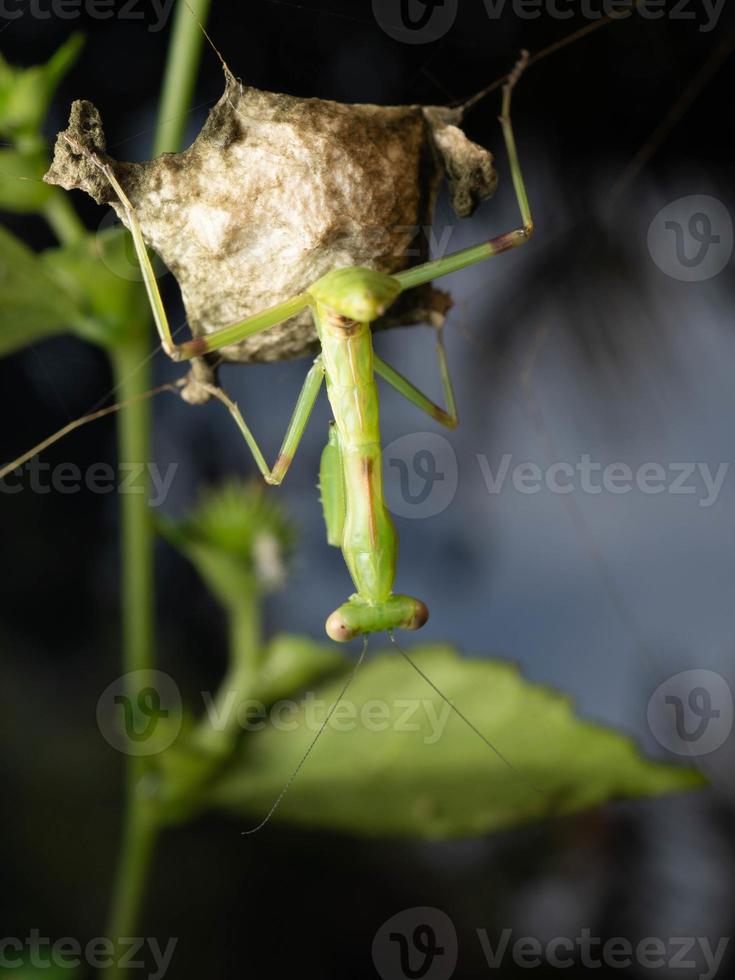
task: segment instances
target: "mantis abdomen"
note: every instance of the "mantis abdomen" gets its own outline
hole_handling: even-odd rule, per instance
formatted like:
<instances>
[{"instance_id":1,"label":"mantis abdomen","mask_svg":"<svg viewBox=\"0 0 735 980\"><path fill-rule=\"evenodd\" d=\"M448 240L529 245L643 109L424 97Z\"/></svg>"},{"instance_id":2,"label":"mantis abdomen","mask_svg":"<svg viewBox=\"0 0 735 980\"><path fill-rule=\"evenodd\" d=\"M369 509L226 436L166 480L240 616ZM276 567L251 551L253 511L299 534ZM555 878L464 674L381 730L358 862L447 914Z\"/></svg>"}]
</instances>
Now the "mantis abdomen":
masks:
<instances>
[{"instance_id":1,"label":"mantis abdomen","mask_svg":"<svg viewBox=\"0 0 735 980\"><path fill-rule=\"evenodd\" d=\"M393 595L398 544L395 528L385 504L383 492L378 392L374 377L372 341L369 323L359 323L336 315L334 311L317 305L315 315L322 350L327 392L335 420L322 458L321 475L322 497L329 542L340 547L356 588L356 594L328 618L327 631L334 640L347 640L360 633L389 629L394 627L417 628L427 620L428 612L423 603L410 597Z\"/></svg>"}]
</instances>

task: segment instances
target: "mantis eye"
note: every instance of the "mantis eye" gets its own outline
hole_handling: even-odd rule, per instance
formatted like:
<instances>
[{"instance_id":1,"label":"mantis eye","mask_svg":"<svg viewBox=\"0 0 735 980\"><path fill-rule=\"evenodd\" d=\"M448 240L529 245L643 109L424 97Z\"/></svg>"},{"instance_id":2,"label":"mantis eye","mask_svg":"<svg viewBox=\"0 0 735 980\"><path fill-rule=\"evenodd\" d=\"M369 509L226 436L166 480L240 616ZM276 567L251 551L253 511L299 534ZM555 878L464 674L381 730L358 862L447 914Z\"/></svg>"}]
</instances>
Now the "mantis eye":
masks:
<instances>
[{"instance_id":1,"label":"mantis eye","mask_svg":"<svg viewBox=\"0 0 735 980\"><path fill-rule=\"evenodd\" d=\"M360 631L349 625L338 609L330 615L326 622L326 631L328 636L335 642L348 642L354 638Z\"/></svg>"},{"instance_id":2,"label":"mantis eye","mask_svg":"<svg viewBox=\"0 0 735 980\"><path fill-rule=\"evenodd\" d=\"M414 600L414 608L412 614L403 627L408 630L417 630L423 627L429 619L429 610L425 603L420 600Z\"/></svg>"}]
</instances>

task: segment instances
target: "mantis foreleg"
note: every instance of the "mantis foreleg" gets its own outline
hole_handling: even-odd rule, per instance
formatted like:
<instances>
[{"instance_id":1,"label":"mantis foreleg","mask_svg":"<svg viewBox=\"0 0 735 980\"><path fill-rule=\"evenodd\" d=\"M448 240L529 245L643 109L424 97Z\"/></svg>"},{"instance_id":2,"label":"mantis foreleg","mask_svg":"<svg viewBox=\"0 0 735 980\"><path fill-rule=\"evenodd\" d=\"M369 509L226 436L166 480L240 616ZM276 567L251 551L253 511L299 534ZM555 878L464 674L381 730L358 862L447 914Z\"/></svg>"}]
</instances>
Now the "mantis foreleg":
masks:
<instances>
[{"instance_id":1,"label":"mantis foreleg","mask_svg":"<svg viewBox=\"0 0 735 980\"><path fill-rule=\"evenodd\" d=\"M204 385L205 389L227 407L243 436L260 471L267 483L274 485L280 484L286 475L302 437L323 381L324 371L321 354L319 355L307 375L295 407L280 450L273 467L269 468L258 444L243 417L237 404L220 388L214 385Z\"/></svg>"},{"instance_id":2,"label":"mantis foreleg","mask_svg":"<svg viewBox=\"0 0 735 980\"><path fill-rule=\"evenodd\" d=\"M75 147L78 151L86 154L104 174L113 188L124 210L143 278L154 319L164 352L175 361L187 360L215 351L282 322L306 308L310 303L310 298L305 294L301 294L266 310L214 332L179 344L174 342L169 323L135 209L123 189L110 166L82 147Z\"/></svg>"}]
</instances>

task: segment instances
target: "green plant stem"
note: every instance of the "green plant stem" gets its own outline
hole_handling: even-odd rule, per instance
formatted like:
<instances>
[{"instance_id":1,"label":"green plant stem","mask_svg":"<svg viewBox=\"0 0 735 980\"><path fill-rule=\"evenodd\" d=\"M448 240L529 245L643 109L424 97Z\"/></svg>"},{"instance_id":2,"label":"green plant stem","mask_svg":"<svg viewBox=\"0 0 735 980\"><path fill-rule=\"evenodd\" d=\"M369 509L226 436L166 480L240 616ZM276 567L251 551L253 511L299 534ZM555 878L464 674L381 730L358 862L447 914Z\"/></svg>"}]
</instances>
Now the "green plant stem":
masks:
<instances>
[{"instance_id":1,"label":"green plant stem","mask_svg":"<svg viewBox=\"0 0 735 980\"><path fill-rule=\"evenodd\" d=\"M183 139L203 43L205 38L202 26L206 21L212 0L180 0L177 4L170 51L165 74L159 113L159 121L154 144L154 155L179 150Z\"/></svg>"},{"instance_id":2,"label":"green plant stem","mask_svg":"<svg viewBox=\"0 0 735 980\"><path fill-rule=\"evenodd\" d=\"M144 399L134 403L118 414L118 452L120 464L140 471L120 499L122 630L123 665L126 672L151 669L154 662L154 601L153 534L148 507L149 489L147 473L151 455L151 402ZM138 331L139 337L112 352L112 363L116 391L121 401L131 400L145 393L152 385L149 339L150 330Z\"/></svg>"},{"instance_id":3,"label":"green plant stem","mask_svg":"<svg viewBox=\"0 0 735 980\"><path fill-rule=\"evenodd\" d=\"M119 952L114 957L114 964L105 971L105 976L111 979L127 976L127 971L118 965L123 950L118 947L119 939L136 935L138 916L147 884L151 862L160 827L156 812L151 801L145 798L145 783L139 779L129 787L129 799L132 803L127 810L121 849L121 864L112 899L112 910L106 935L117 945ZM131 772L141 767L131 766Z\"/></svg>"},{"instance_id":4,"label":"green plant stem","mask_svg":"<svg viewBox=\"0 0 735 980\"><path fill-rule=\"evenodd\" d=\"M126 694L135 705L145 676L131 672L152 670L154 663L154 590L153 541L148 510L148 469L147 464L150 459L151 403L143 399L118 414L119 463L140 473L119 498L121 537L122 667L127 679ZM135 935L142 899L158 828L152 802L146 798L146 777L149 771L149 759L130 755L128 761L123 836L106 935L115 943L122 937ZM151 386L151 375L148 339L150 330L138 330L138 336L111 354L116 389L122 400L137 397ZM115 955L113 964L104 974L111 980L115 980L126 973L118 966L119 957Z\"/></svg>"},{"instance_id":5,"label":"green plant stem","mask_svg":"<svg viewBox=\"0 0 735 980\"><path fill-rule=\"evenodd\" d=\"M231 669L250 678L250 688L257 677L261 662L263 648L262 629L262 598L258 584L254 581L249 591L239 596L237 606L229 608L229 638Z\"/></svg>"},{"instance_id":6,"label":"green plant stem","mask_svg":"<svg viewBox=\"0 0 735 980\"><path fill-rule=\"evenodd\" d=\"M77 214L67 194L55 189L53 193L49 196L43 208L43 215L60 243L70 245L82 240L86 233L86 229Z\"/></svg>"},{"instance_id":7,"label":"green plant stem","mask_svg":"<svg viewBox=\"0 0 735 980\"><path fill-rule=\"evenodd\" d=\"M154 662L155 632L154 614L153 531L148 512L148 471L145 465L135 488L143 492L129 492L120 498L122 627L122 656L124 673L152 669ZM122 936L135 936L159 826L155 809L146 792L149 764L145 757L129 756L123 837L112 899L107 935L115 942ZM202 32L186 3L179 0L154 145L155 154L179 148L201 53ZM121 400L137 397L151 386L150 355L150 318L137 337L112 355L112 364ZM140 401L118 415L119 454L121 461L146 464L150 459L151 408L148 402ZM191 0L191 7L200 21L205 22L210 0ZM126 974L116 961L105 973L106 980L118 980ZM64 219L58 229L66 234L71 229ZM127 695L136 699L136 685L131 683Z\"/></svg>"},{"instance_id":8,"label":"green plant stem","mask_svg":"<svg viewBox=\"0 0 735 980\"><path fill-rule=\"evenodd\" d=\"M236 605L228 605L229 641L229 667L215 698L216 717L225 718L225 723L221 729L212 728L209 714L202 722L198 734L198 740L203 746L224 751L229 747L240 730L239 707L252 693L260 669L263 648L262 629L262 598L257 583L253 582L252 587L242 592ZM233 702L231 697L233 691L237 695Z\"/></svg>"}]
</instances>

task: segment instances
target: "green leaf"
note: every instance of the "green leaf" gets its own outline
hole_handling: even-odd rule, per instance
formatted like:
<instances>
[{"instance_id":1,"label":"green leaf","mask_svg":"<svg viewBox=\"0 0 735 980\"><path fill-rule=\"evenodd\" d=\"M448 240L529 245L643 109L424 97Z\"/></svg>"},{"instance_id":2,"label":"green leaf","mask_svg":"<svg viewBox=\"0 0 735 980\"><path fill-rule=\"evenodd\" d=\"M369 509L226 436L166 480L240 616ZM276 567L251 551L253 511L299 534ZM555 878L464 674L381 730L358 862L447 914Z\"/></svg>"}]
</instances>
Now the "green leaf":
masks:
<instances>
[{"instance_id":1,"label":"green leaf","mask_svg":"<svg viewBox=\"0 0 735 980\"><path fill-rule=\"evenodd\" d=\"M48 274L41 258L11 234L0 227L0 307L2 314L0 325L0 357L46 336L66 329L80 314L70 296Z\"/></svg>"},{"instance_id":2,"label":"green leaf","mask_svg":"<svg viewBox=\"0 0 735 980\"><path fill-rule=\"evenodd\" d=\"M307 637L290 634L279 634L268 644L261 668L255 681L251 696L269 706L280 699L291 697L306 689L308 685L317 683L327 677L344 671L348 664L342 651L334 643L318 643Z\"/></svg>"},{"instance_id":3,"label":"green leaf","mask_svg":"<svg viewBox=\"0 0 735 980\"><path fill-rule=\"evenodd\" d=\"M113 227L97 234L85 236L76 243L45 251L40 258L48 274L71 301L77 314L70 325L79 336L103 347L113 347L128 342L136 331L148 329L148 308L144 290L138 276L131 273L128 256L129 235L122 227Z\"/></svg>"},{"instance_id":4,"label":"green leaf","mask_svg":"<svg viewBox=\"0 0 735 980\"><path fill-rule=\"evenodd\" d=\"M0 209L18 213L32 213L40 211L51 196L56 190L43 182L42 178L48 167L48 161L45 151L41 149L22 152L18 150L5 148L0 150Z\"/></svg>"},{"instance_id":5,"label":"green leaf","mask_svg":"<svg viewBox=\"0 0 735 980\"><path fill-rule=\"evenodd\" d=\"M238 710L239 705L237 700L225 707L230 695L236 692L228 683L237 675L229 674L223 685L225 699L215 708L209 708L207 722L203 718L197 725L192 716L185 714L181 730L171 746L156 757L154 763L161 777L157 802L160 818L167 823L175 824L189 819L199 811L206 808L208 800L208 785L237 748L238 727L226 727L225 714ZM347 662L342 652L333 644L319 644L305 637L281 634L268 644L254 677L249 677L239 701L250 706L269 706L282 699L296 696L308 687L344 670ZM214 726L218 711L222 712L218 725ZM256 724L261 724L259 712Z\"/></svg>"},{"instance_id":6,"label":"green leaf","mask_svg":"<svg viewBox=\"0 0 735 980\"><path fill-rule=\"evenodd\" d=\"M139 282L119 273L126 261L126 231L116 228L94 235L86 236L76 243L36 254L6 230L0 228L0 308L3 312L0 328L0 357L51 334L68 331L105 348L127 343L134 333L147 327L147 307L144 289Z\"/></svg>"},{"instance_id":7,"label":"green leaf","mask_svg":"<svg viewBox=\"0 0 735 980\"><path fill-rule=\"evenodd\" d=\"M450 647L436 646L413 652L413 658L429 677L511 762L517 771L510 769L460 720L397 653L373 656L356 677L345 700L352 713L339 722L345 730L328 728L277 811L277 819L364 835L403 835L435 839L483 834L550 817L569 814L618 798L653 796L702 786L702 776L690 769L645 759L630 738L577 717L568 697L525 681L514 666L499 661L460 658ZM315 733L315 717L308 724L302 702L297 713L284 716L299 723L290 731L273 724L243 737L237 760L210 788L210 802L256 824L277 797ZM328 706L338 694L345 677L316 688L315 696ZM397 730L416 724L419 730Z\"/></svg>"},{"instance_id":8,"label":"green leaf","mask_svg":"<svg viewBox=\"0 0 735 980\"><path fill-rule=\"evenodd\" d=\"M0 135L19 141L37 136L47 113L50 102L61 80L75 61L83 43L82 35L75 33L60 47L46 64L23 68L12 67L0 54Z\"/></svg>"}]
</instances>

